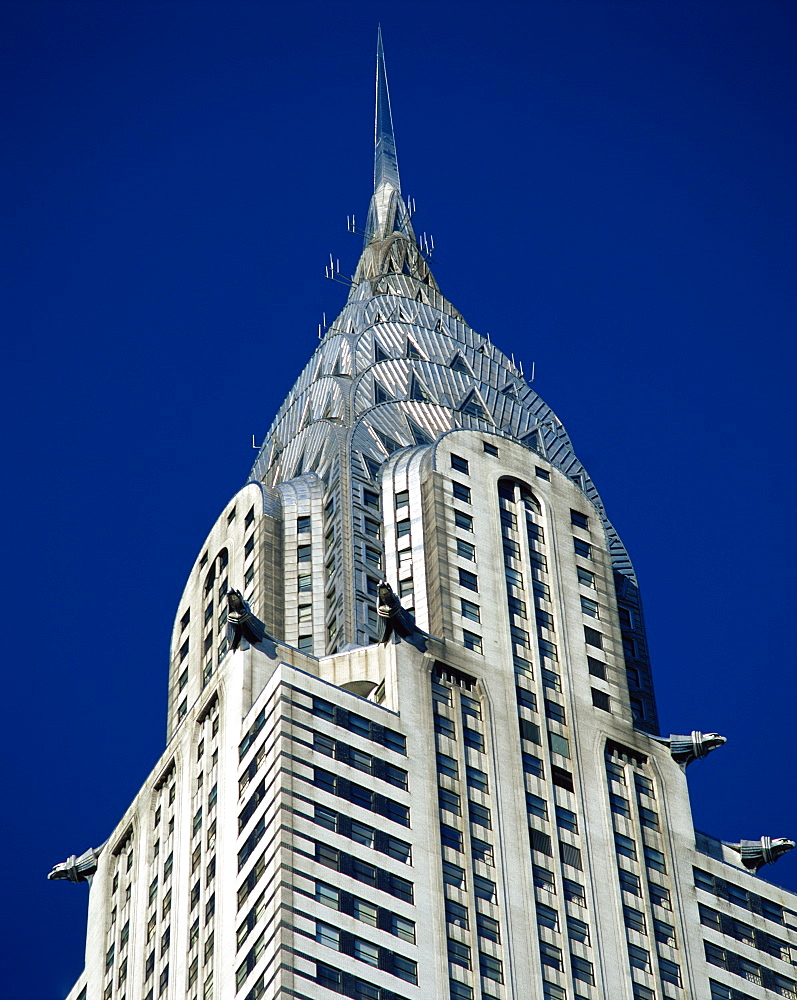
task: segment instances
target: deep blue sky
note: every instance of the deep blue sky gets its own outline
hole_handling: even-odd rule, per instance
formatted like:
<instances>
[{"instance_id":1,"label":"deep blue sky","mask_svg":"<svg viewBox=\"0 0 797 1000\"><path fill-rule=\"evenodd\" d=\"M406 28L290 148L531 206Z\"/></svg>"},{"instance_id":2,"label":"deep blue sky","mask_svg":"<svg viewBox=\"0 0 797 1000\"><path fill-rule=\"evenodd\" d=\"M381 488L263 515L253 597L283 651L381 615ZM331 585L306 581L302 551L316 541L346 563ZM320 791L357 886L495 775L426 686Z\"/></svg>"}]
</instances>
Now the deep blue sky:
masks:
<instances>
[{"instance_id":1,"label":"deep blue sky","mask_svg":"<svg viewBox=\"0 0 797 1000\"><path fill-rule=\"evenodd\" d=\"M85 2L0 2L3 159L2 315L9 362L2 400L6 429L6 669L12 681L5 714L4 928L3 999L59 1000L81 969L87 888L44 881L51 864L105 840L164 747L168 638L184 579L210 525L245 477L274 412L315 345L320 315L335 316L346 290L322 278L330 250L353 270L360 244L344 230L347 212L365 216L371 177L373 74L376 22L383 25L404 190L417 198L417 224L435 235L438 281L474 327L538 372L535 386L564 422L635 562L643 588L663 732L721 731L729 745L689 771L696 824L725 839L797 834L794 782L794 534L795 138L795 5L790 2L541 0L484 3ZM765 872L775 882L797 889L797 856Z\"/></svg>"}]
</instances>

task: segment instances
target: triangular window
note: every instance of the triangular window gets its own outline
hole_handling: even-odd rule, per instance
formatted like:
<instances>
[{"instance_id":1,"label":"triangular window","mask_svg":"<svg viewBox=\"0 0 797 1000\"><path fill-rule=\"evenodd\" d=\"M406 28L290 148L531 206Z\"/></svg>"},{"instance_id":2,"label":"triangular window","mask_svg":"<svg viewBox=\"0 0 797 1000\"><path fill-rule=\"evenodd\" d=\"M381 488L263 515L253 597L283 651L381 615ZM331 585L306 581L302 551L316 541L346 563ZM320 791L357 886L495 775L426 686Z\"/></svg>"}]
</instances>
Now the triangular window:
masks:
<instances>
[{"instance_id":1,"label":"triangular window","mask_svg":"<svg viewBox=\"0 0 797 1000\"><path fill-rule=\"evenodd\" d=\"M378 380L374 379L374 400L375 404L379 404L387 402L394 398L384 388Z\"/></svg>"},{"instance_id":2,"label":"triangular window","mask_svg":"<svg viewBox=\"0 0 797 1000\"><path fill-rule=\"evenodd\" d=\"M501 389L501 393L510 398L517 399L517 393L513 383L509 383Z\"/></svg>"},{"instance_id":3,"label":"triangular window","mask_svg":"<svg viewBox=\"0 0 797 1000\"><path fill-rule=\"evenodd\" d=\"M435 326L435 330L439 332L447 333L448 332L447 328L444 324L442 317L440 317L437 321Z\"/></svg>"},{"instance_id":4,"label":"triangular window","mask_svg":"<svg viewBox=\"0 0 797 1000\"><path fill-rule=\"evenodd\" d=\"M383 322L383 318L379 312L377 312L374 317L373 321L376 325Z\"/></svg>"},{"instance_id":5,"label":"triangular window","mask_svg":"<svg viewBox=\"0 0 797 1000\"><path fill-rule=\"evenodd\" d=\"M405 257L403 264L402 270L404 274L412 276L412 271L409 262L408 258Z\"/></svg>"},{"instance_id":6,"label":"triangular window","mask_svg":"<svg viewBox=\"0 0 797 1000\"><path fill-rule=\"evenodd\" d=\"M374 353L375 361L378 362L389 360L389 356L382 347L378 340L374 339Z\"/></svg>"},{"instance_id":7,"label":"triangular window","mask_svg":"<svg viewBox=\"0 0 797 1000\"><path fill-rule=\"evenodd\" d=\"M411 380L409 398L415 400L426 402L432 402L432 398L422 383L414 374Z\"/></svg>"},{"instance_id":8,"label":"triangular window","mask_svg":"<svg viewBox=\"0 0 797 1000\"><path fill-rule=\"evenodd\" d=\"M375 431L380 441L389 455L403 447L403 445L399 444L396 440L389 436L378 431Z\"/></svg>"},{"instance_id":9,"label":"triangular window","mask_svg":"<svg viewBox=\"0 0 797 1000\"><path fill-rule=\"evenodd\" d=\"M420 360L424 360L418 349L412 341L408 339L405 354L406 359Z\"/></svg>"},{"instance_id":10,"label":"triangular window","mask_svg":"<svg viewBox=\"0 0 797 1000\"><path fill-rule=\"evenodd\" d=\"M460 352L457 352L453 357L449 363L449 368L453 371L457 371L469 376L473 376L473 372L470 368Z\"/></svg>"},{"instance_id":11,"label":"triangular window","mask_svg":"<svg viewBox=\"0 0 797 1000\"><path fill-rule=\"evenodd\" d=\"M400 307L399 309L398 316L399 321L404 322L412 322L411 317L406 313L404 309Z\"/></svg>"},{"instance_id":12,"label":"triangular window","mask_svg":"<svg viewBox=\"0 0 797 1000\"><path fill-rule=\"evenodd\" d=\"M424 296L423 292L419 289L415 297L415 301L424 304L428 304L427 296Z\"/></svg>"},{"instance_id":13,"label":"triangular window","mask_svg":"<svg viewBox=\"0 0 797 1000\"><path fill-rule=\"evenodd\" d=\"M429 434L407 417L407 422L416 445L428 445L433 443L433 440Z\"/></svg>"},{"instance_id":14,"label":"triangular window","mask_svg":"<svg viewBox=\"0 0 797 1000\"><path fill-rule=\"evenodd\" d=\"M477 393L473 389L458 407L460 411L476 418L487 420L491 419L480 399Z\"/></svg>"},{"instance_id":15,"label":"triangular window","mask_svg":"<svg viewBox=\"0 0 797 1000\"><path fill-rule=\"evenodd\" d=\"M535 451L542 454L542 450L540 446L540 440L538 432L536 430L521 438L521 443Z\"/></svg>"},{"instance_id":16,"label":"triangular window","mask_svg":"<svg viewBox=\"0 0 797 1000\"><path fill-rule=\"evenodd\" d=\"M363 452L362 456L366 469L371 479L377 480L380 473L381 463Z\"/></svg>"}]
</instances>

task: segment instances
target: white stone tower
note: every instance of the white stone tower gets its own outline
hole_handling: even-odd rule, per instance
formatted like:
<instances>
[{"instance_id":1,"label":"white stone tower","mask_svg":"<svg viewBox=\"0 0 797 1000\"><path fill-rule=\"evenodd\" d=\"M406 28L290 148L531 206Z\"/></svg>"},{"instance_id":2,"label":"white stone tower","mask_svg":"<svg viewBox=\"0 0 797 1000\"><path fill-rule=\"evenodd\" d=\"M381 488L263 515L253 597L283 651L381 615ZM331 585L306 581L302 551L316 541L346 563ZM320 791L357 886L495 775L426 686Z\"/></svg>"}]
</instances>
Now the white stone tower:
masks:
<instances>
[{"instance_id":1,"label":"white stone tower","mask_svg":"<svg viewBox=\"0 0 797 1000\"><path fill-rule=\"evenodd\" d=\"M797 897L757 879L755 871L794 845L787 840L720 842L693 829L685 776L687 764L725 742L718 735L659 736L640 602L631 562L560 422L507 357L470 327L437 286L402 199L381 38L377 51L375 177L363 249L345 305L278 412L248 481L220 515L191 570L172 633L167 749L105 844L57 867L51 877L91 882L85 969L68 1000L331 999L335 994L364 1000L755 1000L797 996Z\"/></svg>"}]
</instances>

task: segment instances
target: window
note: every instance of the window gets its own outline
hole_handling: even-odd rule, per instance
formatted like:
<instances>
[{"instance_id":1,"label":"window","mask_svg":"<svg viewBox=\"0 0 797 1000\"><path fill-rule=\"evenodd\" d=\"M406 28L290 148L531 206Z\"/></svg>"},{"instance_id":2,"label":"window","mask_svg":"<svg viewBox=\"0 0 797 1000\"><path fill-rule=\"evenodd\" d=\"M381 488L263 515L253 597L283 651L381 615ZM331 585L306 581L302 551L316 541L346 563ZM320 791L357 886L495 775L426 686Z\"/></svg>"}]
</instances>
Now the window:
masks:
<instances>
[{"instance_id":1,"label":"window","mask_svg":"<svg viewBox=\"0 0 797 1000\"><path fill-rule=\"evenodd\" d=\"M541 866L533 864L533 873L534 885L555 894L555 882L553 873Z\"/></svg>"},{"instance_id":2,"label":"window","mask_svg":"<svg viewBox=\"0 0 797 1000\"><path fill-rule=\"evenodd\" d=\"M471 987L464 983L458 981L454 979L449 979L450 995L453 1000L473 1000L473 991Z\"/></svg>"},{"instance_id":3,"label":"window","mask_svg":"<svg viewBox=\"0 0 797 1000\"><path fill-rule=\"evenodd\" d=\"M575 554L585 558L592 558L592 548L590 544L578 538L574 538L574 548Z\"/></svg>"},{"instance_id":4,"label":"window","mask_svg":"<svg viewBox=\"0 0 797 1000\"><path fill-rule=\"evenodd\" d=\"M653 923L654 927L654 935L656 940L661 943L670 946L675 946L675 935L673 926L663 921L654 919Z\"/></svg>"},{"instance_id":5,"label":"window","mask_svg":"<svg viewBox=\"0 0 797 1000\"><path fill-rule=\"evenodd\" d=\"M497 982L503 983L502 967L502 963L500 959L488 955L480 952L479 957L480 971L482 976Z\"/></svg>"},{"instance_id":6,"label":"window","mask_svg":"<svg viewBox=\"0 0 797 1000\"><path fill-rule=\"evenodd\" d=\"M573 833L578 833L578 827L576 814L569 810L560 806L556 806L556 817L557 825L561 828L569 831Z\"/></svg>"},{"instance_id":7,"label":"window","mask_svg":"<svg viewBox=\"0 0 797 1000\"><path fill-rule=\"evenodd\" d=\"M571 524L578 527L586 529L589 527L587 515L571 509Z\"/></svg>"},{"instance_id":8,"label":"window","mask_svg":"<svg viewBox=\"0 0 797 1000\"><path fill-rule=\"evenodd\" d=\"M456 527L460 528L467 531L473 531L473 517L465 513L455 510L454 517Z\"/></svg>"},{"instance_id":9,"label":"window","mask_svg":"<svg viewBox=\"0 0 797 1000\"><path fill-rule=\"evenodd\" d=\"M453 900L446 899L445 904L446 921L467 930L469 926L468 912L467 907Z\"/></svg>"},{"instance_id":10,"label":"window","mask_svg":"<svg viewBox=\"0 0 797 1000\"><path fill-rule=\"evenodd\" d=\"M631 814L629 801L624 797L614 793L610 793L609 797L612 812L630 819Z\"/></svg>"},{"instance_id":11,"label":"window","mask_svg":"<svg viewBox=\"0 0 797 1000\"><path fill-rule=\"evenodd\" d=\"M459 888L464 888L465 874L464 869L448 861L443 861L442 866L444 883Z\"/></svg>"},{"instance_id":12,"label":"window","mask_svg":"<svg viewBox=\"0 0 797 1000\"><path fill-rule=\"evenodd\" d=\"M565 726L566 722L566 719L564 707L558 703L545 699L545 711L546 717Z\"/></svg>"},{"instance_id":13,"label":"window","mask_svg":"<svg viewBox=\"0 0 797 1000\"><path fill-rule=\"evenodd\" d=\"M435 732L451 739L455 739L455 725L453 721L444 716L435 713L434 720L434 726Z\"/></svg>"},{"instance_id":14,"label":"window","mask_svg":"<svg viewBox=\"0 0 797 1000\"><path fill-rule=\"evenodd\" d=\"M597 602L588 598L581 596L580 600L582 611L585 614L595 618L600 618L599 610L599 606Z\"/></svg>"},{"instance_id":15,"label":"window","mask_svg":"<svg viewBox=\"0 0 797 1000\"><path fill-rule=\"evenodd\" d=\"M544 777L543 761L540 758L526 752L522 752L523 770L527 773L532 774L538 777Z\"/></svg>"},{"instance_id":16,"label":"window","mask_svg":"<svg viewBox=\"0 0 797 1000\"><path fill-rule=\"evenodd\" d=\"M649 846L644 846L644 850L645 862L648 867L665 874L666 870L665 859L663 853Z\"/></svg>"},{"instance_id":17,"label":"window","mask_svg":"<svg viewBox=\"0 0 797 1000\"><path fill-rule=\"evenodd\" d=\"M300 573L298 576L298 583L297 588L298 592L308 592L312 591L312 573Z\"/></svg>"},{"instance_id":18,"label":"window","mask_svg":"<svg viewBox=\"0 0 797 1000\"><path fill-rule=\"evenodd\" d=\"M448 958L451 963L467 969L471 969L470 948L466 945L449 939L447 943L448 949Z\"/></svg>"},{"instance_id":19,"label":"window","mask_svg":"<svg viewBox=\"0 0 797 1000\"><path fill-rule=\"evenodd\" d=\"M458 765L455 759L447 755L439 753L437 755L437 769L439 773L453 779L458 779Z\"/></svg>"},{"instance_id":20,"label":"window","mask_svg":"<svg viewBox=\"0 0 797 1000\"><path fill-rule=\"evenodd\" d=\"M508 596L507 599L508 607L511 615L526 619L526 606L525 602L516 597Z\"/></svg>"},{"instance_id":21,"label":"window","mask_svg":"<svg viewBox=\"0 0 797 1000\"><path fill-rule=\"evenodd\" d=\"M620 868L618 871L618 876L621 889L635 896L641 896L641 884L639 878L634 874L624 869Z\"/></svg>"},{"instance_id":22,"label":"window","mask_svg":"<svg viewBox=\"0 0 797 1000\"><path fill-rule=\"evenodd\" d=\"M629 959L631 966L646 971L650 971L650 959L649 952L645 949L629 943L628 945Z\"/></svg>"},{"instance_id":23,"label":"window","mask_svg":"<svg viewBox=\"0 0 797 1000\"><path fill-rule=\"evenodd\" d=\"M476 789L481 792L488 793L488 777L486 773L474 767L466 766L466 775L467 785Z\"/></svg>"},{"instance_id":24,"label":"window","mask_svg":"<svg viewBox=\"0 0 797 1000\"><path fill-rule=\"evenodd\" d=\"M464 739L465 745L474 749L480 752L484 752L485 748L484 741L482 734L476 730L465 726L464 729Z\"/></svg>"},{"instance_id":25,"label":"window","mask_svg":"<svg viewBox=\"0 0 797 1000\"><path fill-rule=\"evenodd\" d=\"M536 911L538 924L554 931L558 931L558 915L556 910L542 903L536 902Z\"/></svg>"},{"instance_id":26,"label":"window","mask_svg":"<svg viewBox=\"0 0 797 1000\"><path fill-rule=\"evenodd\" d=\"M518 705L531 710L532 711L537 711L536 698L533 692L519 686L516 686L516 697Z\"/></svg>"},{"instance_id":27,"label":"window","mask_svg":"<svg viewBox=\"0 0 797 1000\"><path fill-rule=\"evenodd\" d=\"M569 743L567 738L552 732L548 732L548 738L549 746L552 752L556 753L564 757L568 758L570 757L569 748Z\"/></svg>"},{"instance_id":28,"label":"window","mask_svg":"<svg viewBox=\"0 0 797 1000\"><path fill-rule=\"evenodd\" d=\"M494 862L492 845L475 837L471 837L471 850L473 859L481 862L489 866L493 866Z\"/></svg>"},{"instance_id":29,"label":"window","mask_svg":"<svg viewBox=\"0 0 797 1000\"><path fill-rule=\"evenodd\" d=\"M546 470L540 467L536 467L535 470L536 477L546 481L550 481L550 473Z\"/></svg>"},{"instance_id":30,"label":"window","mask_svg":"<svg viewBox=\"0 0 797 1000\"><path fill-rule=\"evenodd\" d=\"M584 625L585 642L597 648L603 648L603 637L601 633L594 629Z\"/></svg>"},{"instance_id":31,"label":"window","mask_svg":"<svg viewBox=\"0 0 797 1000\"><path fill-rule=\"evenodd\" d=\"M520 572L510 567L505 567L505 577L508 584L520 590L524 590L523 578Z\"/></svg>"},{"instance_id":32,"label":"window","mask_svg":"<svg viewBox=\"0 0 797 1000\"><path fill-rule=\"evenodd\" d=\"M369 537L378 540L381 538L381 525L377 522L366 517L363 517L363 523L364 533Z\"/></svg>"},{"instance_id":33,"label":"window","mask_svg":"<svg viewBox=\"0 0 797 1000\"><path fill-rule=\"evenodd\" d=\"M471 503L471 491L469 487L456 481L452 481L452 493L455 499L456 499L469 504Z\"/></svg>"},{"instance_id":34,"label":"window","mask_svg":"<svg viewBox=\"0 0 797 1000\"><path fill-rule=\"evenodd\" d=\"M452 453L450 457L451 461L451 468L466 474L469 474L469 464L467 460L459 456Z\"/></svg>"},{"instance_id":35,"label":"window","mask_svg":"<svg viewBox=\"0 0 797 1000\"><path fill-rule=\"evenodd\" d=\"M311 517L308 515L305 515L297 517L297 533L311 532Z\"/></svg>"},{"instance_id":36,"label":"window","mask_svg":"<svg viewBox=\"0 0 797 1000\"><path fill-rule=\"evenodd\" d=\"M500 944L500 926L498 921L485 914L477 913L476 919L477 927L477 931L479 935Z\"/></svg>"},{"instance_id":37,"label":"window","mask_svg":"<svg viewBox=\"0 0 797 1000\"><path fill-rule=\"evenodd\" d=\"M658 815L655 811L640 805L639 809L640 821L643 827L653 830L659 830L659 826Z\"/></svg>"},{"instance_id":38,"label":"window","mask_svg":"<svg viewBox=\"0 0 797 1000\"><path fill-rule=\"evenodd\" d=\"M610 703L610 698L608 694L592 687L591 692L592 702L593 706L607 712L611 712Z\"/></svg>"},{"instance_id":39,"label":"window","mask_svg":"<svg viewBox=\"0 0 797 1000\"><path fill-rule=\"evenodd\" d=\"M633 986L633 996L634 1000L656 1000L655 992L642 984L634 983Z\"/></svg>"},{"instance_id":40,"label":"window","mask_svg":"<svg viewBox=\"0 0 797 1000\"><path fill-rule=\"evenodd\" d=\"M590 674L606 681L606 667L604 663L590 656L587 656L588 668Z\"/></svg>"},{"instance_id":41,"label":"window","mask_svg":"<svg viewBox=\"0 0 797 1000\"><path fill-rule=\"evenodd\" d=\"M555 631L553 617L550 613L540 609L535 610L535 616L538 626L549 630L550 631Z\"/></svg>"},{"instance_id":42,"label":"window","mask_svg":"<svg viewBox=\"0 0 797 1000\"><path fill-rule=\"evenodd\" d=\"M487 442L483 442L483 449L485 453L494 457L499 457L499 452L498 448L494 445Z\"/></svg>"},{"instance_id":43,"label":"window","mask_svg":"<svg viewBox=\"0 0 797 1000\"><path fill-rule=\"evenodd\" d=\"M396 523L396 536L399 538L410 535L411 527L411 519L402 519Z\"/></svg>"},{"instance_id":44,"label":"window","mask_svg":"<svg viewBox=\"0 0 797 1000\"><path fill-rule=\"evenodd\" d=\"M577 570L578 579L580 584L586 587L595 589L595 578L594 573L578 565Z\"/></svg>"},{"instance_id":45,"label":"window","mask_svg":"<svg viewBox=\"0 0 797 1000\"><path fill-rule=\"evenodd\" d=\"M574 979L579 980L594 985L595 981L592 963L581 957L571 954L570 958L572 972ZM568 926L571 918L569 917Z\"/></svg>"},{"instance_id":46,"label":"window","mask_svg":"<svg viewBox=\"0 0 797 1000\"><path fill-rule=\"evenodd\" d=\"M478 580L477 575L461 568L458 570L459 578L459 584L463 587L478 593Z\"/></svg>"},{"instance_id":47,"label":"window","mask_svg":"<svg viewBox=\"0 0 797 1000\"><path fill-rule=\"evenodd\" d=\"M647 933L644 913L630 906L624 905L623 910L625 926L641 934Z\"/></svg>"},{"instance_id":48,"label":"window","mask_svg":"<svg viewBox=\"0 0 797 1000\"><path fill-rule=\"evenodd\" d=\"M487 829L491 829L491 814L489 808L478 803L471 801L469 803L469 816L471 823L481 826ZM483 774L483 772L478 773Z\"/></svg>"},{"instance_id":49,"label":"window","mask_svg":"<svg viewBox=\"0 0 797 1000\"><path fill-rule=\"evenodd\" d=\"M622 834L615 833L614 837L616 850L618 854L636 860L637 856L636 847L634 840Z\"/></svg>"},{"instance_id":50,"label":"window","mask_svg":"<svg viewBox=\"0 0 797 1000\"><path fill-rule=\"evenodd\" d=\"M477 897L490 902L496 902L496 887L495 883L485 877L474 874L473 879L475 893Z\"/></svg>"},{"instance_id":51,"label":"window","mask_svg":"<svg viewBox=\"0 0 797 1000\"><path fill-rule=\"evenodd\" d=\"M457 538L457 554L458 556L471 561L475 561L475 546L467 541Z\"/></svg>"},{"instance_id":52,"label":"window","mask_svg":"<svg viewBox=\"0 0 797 1000\"><path fill-rule=\"evenodd\" d=\"M302 635L298 637L298 650L307 653L313 653L313 635Z\"/></svg>"},{"instance_id":53,"label":"window","mask_svg":"<svg viewBox=\"0 0 797 1000\"><path fill-rule=\"evenodd\" d=\"M478 653L482 653L482 641L481 637L467 630L463 630L463 644L466 648Z\"/></svg>"},{"instance_id":54,"label":"window","mask_svg":"<svg viewBox=\"0 0 797 1000\"><path fill-rule=\"evenodd\" d=\"M412 944L416 944L415 926L414 922L399 916L396 914L391 914L390 921L391 926L390 931L399 938ZM376 906L372 908L376 911Z\"/></svg>"},{"instance_id":55,"label":"window","mask_svg":"<svg viewBox=\"0 0 797 1000\"><path fill-rule=\"evenodd\" d=\"M671 903L669 890L663 886L649 881L648 885L651 901L653 904L669 910L671 909Z\"/></svg>"},{"instance_id":56,"label":"window","mask_svg":"<svg viewBox=\"0 0 797 1000\"><path fill-rule=\"evenodd\" d=\"M584 887L579 883L570 879L564 878L563 883L564 896L566 900L581 906L586 906L586 897Z\"/></svg>"},{"instance_id":57,"label":"window","mask_svg":"<svg viewBox=\"0 0 797 1000\"><path fill-rule=\"evenodd\" d=\"M562 951L557 947L544 941L540 941L540 952L542 964L556 969L561 971L563 970L562 957Z\"/></svg>"},{"instance_id":58,"label":"window","mask_svg":"<svg viewBox=\"0 0 797 1000\"><path fill-rule=\"evenodd\" d=\"M439 788L438 795L439 805L441 809L446 810L456 815L461 815L460 798L458 794L450 790Z\"/></svg>"},{"instance_id":59,"label":"window","mask_svg":"<svg viewBox=\"0 0 797 1000\"><path fill-rule=\"evenodd\" d=\"M480 609L478 605L463 598L461 601L461 612L462 616L476 622L480 622Z\"/></svg>"},{"instance_id":60,"label":"window","mask_svg":"<svg viewBox=\"0 0 797 1000\"><path fill-rule=\"evenodd\" d=\"M312 560L312 550L311 545L299 545L297 548L297 562L308 562Z\"/></svg>"},{"instance_id":61,"label":"window","mask_svg":"<svg viewBox=\"0 0 797 1000\"><path fill-rule=\"evenodd\" d=\"M655 797L654 788L652 780L648 777L635 772L634 777L635 786L638 794L643 794L653 798Z\"/></svg>"},{"instance_id":62,"label":"window","mask_svg":"<svg viewBox=\"0 0 797 1000\"><path fill-rule=\"evenodd\" d=\"M527 792L526 797L527 809L529 813L543 820L547 821L548 817L547 809L547 805L544 799L532 793Z\"/></svg>"},{"instance_id":63,"label":"window","mask_svg":"<svg viewBox=\"0 0 797 1000\"><path fill-rule=\"evenodd\" d=\"M659 969L662 980L677 986L681 986L680 968L678 964L661 957L659 959Z\"/></svg>"}]
</instances>

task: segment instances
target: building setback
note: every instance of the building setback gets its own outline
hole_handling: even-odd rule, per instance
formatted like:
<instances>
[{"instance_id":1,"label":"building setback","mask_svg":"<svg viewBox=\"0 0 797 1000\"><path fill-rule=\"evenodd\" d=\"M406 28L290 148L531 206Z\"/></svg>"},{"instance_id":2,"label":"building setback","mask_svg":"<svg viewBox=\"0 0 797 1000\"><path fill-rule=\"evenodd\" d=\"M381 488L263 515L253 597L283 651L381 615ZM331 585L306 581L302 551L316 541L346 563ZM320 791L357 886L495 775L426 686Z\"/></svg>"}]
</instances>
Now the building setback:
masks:
<instances>
[{"instance_id":1,"label":"building setback","mask_svg":"<svg viewBox=\"0 0 797 1000\"><path fill-rule=\"evenodd\" d=\"M191 570L172 632L167 750L105 844L56 866L50 877L91 882L85 967L68 1000L248 1000L345 996L365 1000L758 1000L797 996L797 897L757 878L758 869L795 845L783 839L725 843L693 830L685 773L689 763L725 743L718 734L659 735L638 587L629 558L559 419L528 385L514 363L468 324L438 288L401 193L381 38L378 45L374 191L348 300L279 410L246 484L222 511Z\"/></svg>"}]
</instances>

